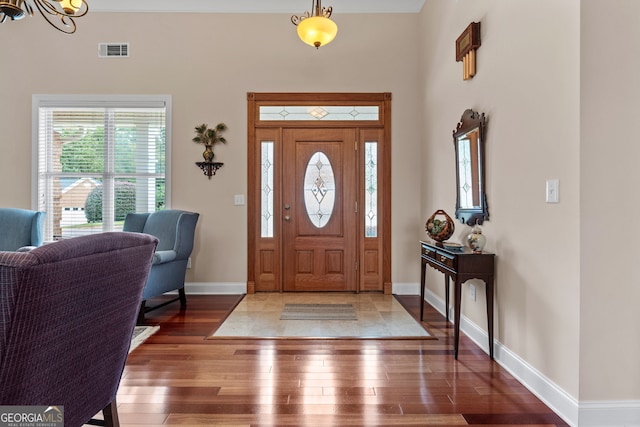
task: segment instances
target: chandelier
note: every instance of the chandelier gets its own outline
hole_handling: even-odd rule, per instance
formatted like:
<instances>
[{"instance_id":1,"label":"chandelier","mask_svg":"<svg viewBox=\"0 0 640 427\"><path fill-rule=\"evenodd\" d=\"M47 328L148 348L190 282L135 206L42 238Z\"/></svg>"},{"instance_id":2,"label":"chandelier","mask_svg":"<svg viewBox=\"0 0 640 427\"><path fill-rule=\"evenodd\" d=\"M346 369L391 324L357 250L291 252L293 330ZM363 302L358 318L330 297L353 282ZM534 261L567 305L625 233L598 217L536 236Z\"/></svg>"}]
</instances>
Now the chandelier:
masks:
<instances>
[{"instance_id":1,"label":"chandelier","mask_svg":"<svg viewBox=\"0 0 640 427\"><path fill-rule=\"evenodd\" d=\"M26 14L33 16L34 10L34 6L47 21L55 28L66 34L73 34L76 30L76 25L74 19L86 15L88 11L88 6L85 0L0 0L0 23L4 23L7 19L14 20L18 20L24 18Z\"/></svg>"},{"instance_id":2,"label":"chandelier","mask_svg":"<svg viewBox=\"0 0 640 427\"><path fill-rule=\"evenodd\" d=\"M292 23L297 26L297 32L300 39L307 44L318 48L332 42L336 35L338 30L337 26L333 21L329 19L332 13L332 7L325 8L321 6L321 0L312 0L312 4L311 11L306 11L303 15L299 16L294 15L291 18Z\"/></svg>"}]
</instances>

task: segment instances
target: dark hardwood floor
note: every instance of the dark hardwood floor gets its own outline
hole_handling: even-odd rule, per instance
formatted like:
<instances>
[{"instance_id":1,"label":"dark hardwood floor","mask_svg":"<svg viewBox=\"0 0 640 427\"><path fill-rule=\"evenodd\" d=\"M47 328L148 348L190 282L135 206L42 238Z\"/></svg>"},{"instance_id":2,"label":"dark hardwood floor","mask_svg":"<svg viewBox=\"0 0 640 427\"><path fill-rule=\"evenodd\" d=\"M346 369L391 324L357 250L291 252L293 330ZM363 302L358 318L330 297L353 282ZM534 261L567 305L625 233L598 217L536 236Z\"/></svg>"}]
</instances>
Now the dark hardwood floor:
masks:
<instances>
[{"instance_id":1,"label":"dark hardwood floor","mask_svg":"<svg viewBox=\"0 0 640 427\"><path fill-rule=\"evenodd\" d=\"M172 304L147 314L147 324L160 324L160 330L134 351L127 361L118 396L121 425L138 427L167 425L196 426L450 426L460 425L505 426L567 426L563 421L465 336L461 335L459 360L453 358L453 329L437 311L425 304L425 326L438 340L205 340L235 304L238 296L189 296L187 309L180 312L178 304ZM404 296L398 298L415 317L419 311L419 296Z\"/></svg>"}]
</instances>

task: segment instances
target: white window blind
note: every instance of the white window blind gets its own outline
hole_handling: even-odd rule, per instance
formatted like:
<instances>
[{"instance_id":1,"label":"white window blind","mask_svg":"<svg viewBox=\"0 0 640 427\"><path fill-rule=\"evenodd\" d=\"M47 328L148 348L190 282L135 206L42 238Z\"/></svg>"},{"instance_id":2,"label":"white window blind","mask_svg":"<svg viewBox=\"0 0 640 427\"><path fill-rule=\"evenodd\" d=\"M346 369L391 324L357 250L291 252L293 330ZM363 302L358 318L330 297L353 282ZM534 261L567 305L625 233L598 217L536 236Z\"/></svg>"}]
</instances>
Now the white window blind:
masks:
<instances>
[{"instance_id":1,"label":"white window blind","mask_svg":"<svg viewBox=\"0 0 640 427\"><path fill-rule=\"evenodd\" d=\"M163 209L167 205L166 180L168 153L167 143L168 103L166 99L149 99L82 97L47 98L34 97L34 109L37 124L36 151L37 175L37 209L46 212L45 241L101 232L121 230L126 214L132 212L151 212Z\"/></svg>"}]
</instances>

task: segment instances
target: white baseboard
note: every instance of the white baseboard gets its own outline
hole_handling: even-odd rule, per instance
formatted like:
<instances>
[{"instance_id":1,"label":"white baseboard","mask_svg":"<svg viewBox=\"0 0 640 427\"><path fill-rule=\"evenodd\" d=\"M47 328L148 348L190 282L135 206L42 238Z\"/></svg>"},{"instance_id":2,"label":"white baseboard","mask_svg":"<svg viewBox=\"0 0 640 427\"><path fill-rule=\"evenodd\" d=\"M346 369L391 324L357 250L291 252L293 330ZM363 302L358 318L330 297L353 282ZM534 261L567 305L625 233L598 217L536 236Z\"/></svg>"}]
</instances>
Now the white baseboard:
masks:
<instances>
[{"instance_id":1,"label":"white baseboard","mask_svg":"<svg viewBox=\"0 0 640 427\"><path fill-rule=\"evenodd\" d=\"M602 402L596 401L594 402L581 402L579 413L580 427L636 427L640 426L640 401L612 401Z\"/></svg>"},{"instance_id":2,"label":"white baseboard","mask_svg":"<svg viewBox=\"0 0 640 427\"><path fill-rule=\"evenodd\" d=\"M247 286L245 282L187 282L185 285L185 293L195 295L241 295L247 293Z\"/></svg>"},{"instance_id":3,"label":"white baseboard","mask_svg":"<svg viewBox=\"0 0 640 427\"><path fill-rule=\"evenodd\" d=\"M541 400L566 422L573 427L640 427L640 401L610 401L580 402L520 357L498 341L494 339L494 357L496 361L530 391ZM459 329L488 354L488 333L462 314ZM425 300L437 310L444 315L445 311L445 304L443 300L426 288L425 293ZM451 310L449 317L453 315Z\"/></svg>"},{"instance_id":4,"label":"white baseboard","mask_svg":"<svg viewBox=\"0 0 640 427\"><path fill-rule=\"evenodd\" d=\"M419 285L416 283L403 283L394 282L392 285L392 293L399 295L419 295L420 293Z\"/></svg>"},{"instance_id":5,"label":"white baseboard","mask_svg":"<svg viewBox=\"0 0 640 427\"><path fill-rule=\"evenodd\" d=\"M499 364L530 391L540 399L565 421L572 426L578 426L578 401L521 358L494 339L494 359ZM489 354L488 333L462 314L460 324L460 328L462 332L479 346L485 352ZM425 293L425 300L437 310L444 315L445 311L445 302L426 288ZM451 311L449 318L454 314Z\"/></svg>"},{"instance_id":6,"label":"white baseboard","mask_svg":"<svg viewBox=\"0 0 640 427\"><path fill-rule=\"evenodd\" d=\"M580 402L573 397L516 354L496 340L494 344L494 355L496 362L511 374L531 392L540 399L572 427L640 427L640 401L600 401ZM185 293L190 294L214 295L219 294L241 295L247 292L246 282L191 282L185 284ZM488 333L462 314L460 327L462 332L488 354ZM419 283L393 283L392 289L394 294L403 295L420 295ZM426 288L425 293L425 300L444 316L445 310L445 305L443 300ZM454 315L450 311L450 318Z\"/></svg>"},{"instance_id":7,"label":"white baseboard","mask_svg":"<svg viewBox=\"0 0 640 427\"><path fill-rule=\"evenodd\" d=\"M247 285L243 282L230 282L226 283L220 282L187 282L185 285L185 291L187 294L200 295L231 294L245 294L247 291ZM400 295L419 295L419 288L417 284L413 283L394 283L392 293Z\"/></svg>"}]
</instances>

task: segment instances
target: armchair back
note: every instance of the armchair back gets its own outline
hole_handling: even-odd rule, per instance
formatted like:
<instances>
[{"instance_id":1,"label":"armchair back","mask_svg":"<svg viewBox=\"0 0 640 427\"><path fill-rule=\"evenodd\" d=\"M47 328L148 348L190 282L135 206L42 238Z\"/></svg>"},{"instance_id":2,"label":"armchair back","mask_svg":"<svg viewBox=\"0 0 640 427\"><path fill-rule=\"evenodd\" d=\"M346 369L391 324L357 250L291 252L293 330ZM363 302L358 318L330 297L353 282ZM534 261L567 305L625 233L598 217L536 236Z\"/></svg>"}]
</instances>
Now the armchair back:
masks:
<instances>
[{"instance_id":1,"label":"armchair back","mask_svg":"<svg viewBox=\"0 0 640 427\"><path fill-rule=\"evenodd\" d=\"M15 251L22 247L29 246L37 247L43 244L43 232L45 213L36 211L16 208L0 208L0 251Z\"/></svg>"},{"instance_id":2,"label":"armchair back","mask_svg":"<svg viewBox=\"0 0 640 427\"><path fill-rule=\"evenodd\" d=\"M132 213L127 215L124 222L123 231L139 232L149 234L157 237L159 241L157 251L175 250L177 254L176 259L187 259L190 255L193 249L195 228L200 214L179 210L165 210L152 213Z\"/></svg>"}]
</instances>

